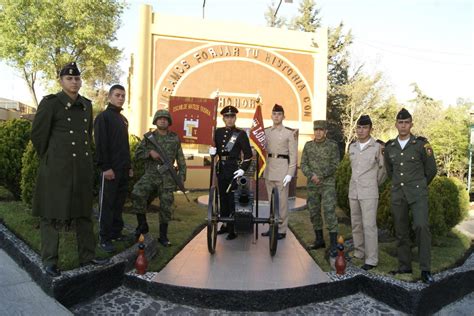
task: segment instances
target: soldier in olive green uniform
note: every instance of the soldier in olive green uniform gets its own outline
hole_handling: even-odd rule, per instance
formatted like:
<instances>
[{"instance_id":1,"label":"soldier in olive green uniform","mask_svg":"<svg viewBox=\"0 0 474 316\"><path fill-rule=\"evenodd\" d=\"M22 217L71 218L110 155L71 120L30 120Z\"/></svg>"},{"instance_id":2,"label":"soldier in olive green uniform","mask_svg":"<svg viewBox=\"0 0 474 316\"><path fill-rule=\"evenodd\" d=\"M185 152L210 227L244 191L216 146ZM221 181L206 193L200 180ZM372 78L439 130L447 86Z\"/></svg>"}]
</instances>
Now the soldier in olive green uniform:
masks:
<instances>
[{"instance_id":1,"label":"soldier in olive green uniform","mask_svg":"<svg viewBox=\"0 0 474 316\"><path fill-rule=\"evenodd\" d=\"M337 236L337 226L338 224L335 212L336 203L335 174L340 159L337 143L326 138L327 130L326 121L317 119L314 123L314 130L315 136L314 140L307 142L304 147L301 160L301 169L303 173L308 179L308 183L307 187L308 191L307 203L316 237L315 243L310 248L317 249L325 247L325 243L323 237L323 223L321 215L321 208L323 209L325 222L330 235L331 251L331 255L335 255L335 251Z\"/></svg>"},{"instance_id":2,"label":"soldier in olive green uniform","mask_svg":"<svg viewBox=\"0 0 474 316\"><path fill-rule=\"evenodd\" d=\"M392 181L391 198L391 208L395 226L396 236L398 243L398 251L399 269L391 272L393 274L404 273L412 273L411 262L411 254L409 232L409 208L413 215L413 227L416 236L422 280L426 283L432 283L433 279L430 272L431 262L431 236L429 228L428 199L428 186L435 176L437 171L434 155L431 147L426 138L413 136L410 132L413 125L410 113L403 108L396 116L396 127L399 134L397 138L387 142L384 155L387 172Z\"/></svg>"},{"instance_id":3,"label":"soldier in olive green uniform","mask_svg":"<svg viewBox=\"0 0 474 316\"><path fill-rule=\"evenodd\" d=\"M173 192L176 190L176 184L171 175L168 169L158 154L155 150L155 146L145 136L136 150L136 158L141 159L145 161L145 173L141 178L134 186L132 193L132 211L137 214L138 226L135 233L137 237L148 232L148 226L145 214L149 204L157 197L160 199L160 209L159 213L160 223L160 236L158 240L163 246L167 247L171 245L167 237L168 223L171 219L172 208L174 200ZM159 110L154 115L153 122L158 128L152 133L155 139L162 147L171 163L177 160L178 170L178 174L183 182L186 180L186 166L184 156L179 138L177 134L168 130L168 127L173 123L170 114L167 110Z\"/></svg>"},{"instance_id":4,"label":"soldier in olive green uniform","mask_svg":"<svg viewBox=\"0 0 474 316\"><path fill-rule=\"evenodd\" d=\"M69 225L73 219L75 224L78 244L79 261L82 266L89 263L103 264L108 261L95 259L95 240L91 218L92 212L92 205L93 169L91 148L92 118L92 108L91 101L78 94L82 84L80 73L75 63L69 63L60 71L60 83L63 90L56 94L46 96L40 103L32 125L31 140L40 158L40 162L33 204L33 215L41 217L40 227L41 233L41 253L46 272L53 277L61 275L57 266L58 260L59 228L65 224Z\"/></svg>"}]
</instances>

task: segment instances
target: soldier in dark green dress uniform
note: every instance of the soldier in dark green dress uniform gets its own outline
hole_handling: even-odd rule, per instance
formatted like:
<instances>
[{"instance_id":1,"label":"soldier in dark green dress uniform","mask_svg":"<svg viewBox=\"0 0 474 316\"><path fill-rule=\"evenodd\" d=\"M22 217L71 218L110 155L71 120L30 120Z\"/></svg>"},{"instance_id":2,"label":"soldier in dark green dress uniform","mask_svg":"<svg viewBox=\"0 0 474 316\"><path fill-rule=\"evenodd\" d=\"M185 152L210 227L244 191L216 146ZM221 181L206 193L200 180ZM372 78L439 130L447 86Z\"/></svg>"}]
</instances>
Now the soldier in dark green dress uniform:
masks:
<instances>
[{"instance_id":1,"label":"soldier in dark green dress uniform","mask_svg":"<svg viewBox=\"0 0 474 316\"><path fill-rule=\"evenodd\" d=\"M31 140L40 158L40 162L33 204L33 215L41 217L40 225L41 235L41 253L46 272L52 276L59 276L60 272L57 266L58 261L59 229L63 226L74 222L76 229L79 257L80 264L105 264L107 260L95 259L95 248L96 244L91 217L92 209L93 168L91 147L92 121L92 108L91 101L78 94L82 84L79 70L74 62L66 65L60 72L60 83L63 89L59 93L46 96L40 103L32 125Z\"/></svg>"},{"instance_id":2,"label":"soldier in dark green dress uniform","mask_svg":"<svg viewBox=\"0 0 474 316\"><path fill-rule=\"evenodd\" d=\"M136 151L136 158L145 161L145 173L134 186L132 193L132 210L137 216L138 226L135 232L136 238L141 234L148 233L149 228L147 223L146 214L149 204L157 197L160 199L159 224L159 236L158 240L163 246L168 247L172 245L167 236L169 220L171 222L172 209L174 198L173 192L176 191L177 186L168 168L158 153L155 147L147 137L143 138ZM145 134L145 136L151 134L154 138L161 146L171 164L177 161L178 171L178 175L183 183L186 179L186 165L181 143L177 134L168 130L172 123L172 119L168 110L159 110L154 114L153 123L158 127L155 131Z\"/></svg>"},{"instance_id":3,"label":"soldier in dark green dress uniform","mask_svg":"<svg viewBox=\"0 0 474 316\"><path fill-rule=\"evenodd\" d=\"M399 133L397 138L388 141L385 148L384 158L388 175L391 179L392 184L391 195L391 207L398 245L398 252L399 268L391 274L412 273L409 228L409 208L413 215L413 227L416 237L422 281L426 283L433 283L433 278L430 271L431 265L431 234L429 228L428 199L428 186L435 176L437 171L436 164L432 148L425 137L416 137L411 134L412 122L412 116L406 109L402 109L397 115L395 125Z\"/></svg>"}]
</instances>

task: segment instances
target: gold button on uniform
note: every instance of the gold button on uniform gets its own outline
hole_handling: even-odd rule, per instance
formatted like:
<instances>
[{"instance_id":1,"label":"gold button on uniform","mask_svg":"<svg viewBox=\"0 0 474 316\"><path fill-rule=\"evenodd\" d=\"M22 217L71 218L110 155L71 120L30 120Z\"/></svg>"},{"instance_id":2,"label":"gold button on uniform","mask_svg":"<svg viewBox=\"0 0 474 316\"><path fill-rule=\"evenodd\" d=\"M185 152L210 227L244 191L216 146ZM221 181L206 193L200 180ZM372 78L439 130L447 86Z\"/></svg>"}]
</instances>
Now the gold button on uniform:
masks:
<instances>
[{"instance_id":1,"label":"gold button on uniform","mask_svg":"<svg viewBox=\"0 0 474 316\"><path fill-rule=\"evenodd\" d=\"M74 146L75 144L75 142L70 143Z\"/></svg>"},{"instance_id":2,"label":"gold button on uniform","mask_svg":"<svg viewBox=\"0 0 474 316\"><path fill-rule=\"evenodd\" d=\"M74 157L76 157L76 154L74 153L71 155Z\"/></svg>"},{"instance_id":3,"label":"gold button on uniform","mask_svg":"<svg viewBox=\"0 0 474 316\"><path fill-rule=\"evenodd\" d=\"M70 130L70 134L73 134L73 130Z\"/></svg>"}]
</instances>

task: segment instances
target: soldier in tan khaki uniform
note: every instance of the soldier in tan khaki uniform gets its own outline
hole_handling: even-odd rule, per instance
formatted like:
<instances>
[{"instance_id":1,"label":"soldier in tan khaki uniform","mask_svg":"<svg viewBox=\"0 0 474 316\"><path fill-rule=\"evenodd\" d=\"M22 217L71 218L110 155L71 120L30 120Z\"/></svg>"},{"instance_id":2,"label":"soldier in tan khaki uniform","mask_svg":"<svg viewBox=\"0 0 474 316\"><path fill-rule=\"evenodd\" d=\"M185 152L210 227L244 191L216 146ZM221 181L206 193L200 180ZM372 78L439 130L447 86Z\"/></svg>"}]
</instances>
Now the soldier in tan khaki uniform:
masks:
<instances>
[{"instance_id":1,"label":"soldier in tan khaki uniform","mask_svg":"<svg viewBox=\"0 0 474 316\"><path fill-rule=\"evenodd\" d=\"M289 184L296 171L297 159L297 139L296 131L287 127L283 126L284 114L284 108L276 103L272 110L272 114L273 126L265 129L267 145L267 165L264 172L264 178L269 198L274 187L277 188L279 195L279 215L283 222L279 226L279 230L278 239L285 238L288 225L288 202ZM269 231L262 233L262 236L269 236Z\"/></svg>"},{"instance_id":2,"label":"soldier in tan khaki uniform","mask_svg":"<svg viewBox=\"0 0 474 316\"><path fill-rule=\"evenodd\" d=\"M386 177L384 165L383 146L371 136L372 126L372 121L368 115L363 115L358 119L356 129L357 141L352 143L349 148L349 156L352 170L352 174L349 186L349 200L351 212L352 233L355 251L354 256L360 259L365 259L365 263L361 268L365 270L369 270L377 266L378 262L378 233L376 220L379 194L378 187L382 184Z\"/></svg>"}]
</instances>

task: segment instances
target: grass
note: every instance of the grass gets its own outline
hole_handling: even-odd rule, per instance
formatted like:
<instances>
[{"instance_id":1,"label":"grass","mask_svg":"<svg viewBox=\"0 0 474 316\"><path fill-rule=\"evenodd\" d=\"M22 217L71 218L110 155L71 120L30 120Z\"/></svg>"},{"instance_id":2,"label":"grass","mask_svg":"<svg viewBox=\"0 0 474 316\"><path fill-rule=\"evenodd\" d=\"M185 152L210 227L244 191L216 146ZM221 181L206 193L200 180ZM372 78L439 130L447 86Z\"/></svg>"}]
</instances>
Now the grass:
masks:
<instances>
[{"instance_id":1,"label":"grass","mask_svg":"<svg viewBox=\"0 0 474 316\"><path fill-rule=\"evenodd\" d=\"M158 246L158 254L149 263L149 271L160 271L202 228L206 224L207 208L196 204L196 198L208 192L204 191L195 191L188 194L192 203L188 203L182 194L175 194L175 206L169 227L168 236L172 243L171 247ZM39 220L31 216L31 212L24 203L1 198L9 195L0 186L0 216L8 227L34 250L39 253L40 246L39 227ZM454 229L450 234L437 240L432 247L432 272L438 272L454 266L464 255L471 245L470 239ZM314 234L307 210L290 213L289 223L292 230L304 247L308 249L310 244L314 241ZM59 265L61 269L68 270L78 267L77 248L74 230L61 233L60 252L60 260ZM384 275L397 268L396 247L394 240L379 243L379 265L370 272ZM346 240L351 238L350 219L338 208L337 213L339 220L339 232ZM325 271L330 271L330 267L325 257L325 249L310 250L309 253L318 265ZM396 278L407 281L415 281L419 279L420 271L417 263L416 246L413 250L413 275L397 275ZM147 215L151 235L156 239L159 235L159 224L158 213L154 212ZM137 224L135 215L124 213L124 220L127 226L134 228ZM116 248L121 251L131 246L133 242L114 242ZM300 188L297 192L297 197L306 198L306 190ZM101 257L112 256L97 248L95 253ZM352 259L352 263L358 266L363 265L363 260ZM327 245L329 244L328 232L324 232ZM97 236L96 220L94 230Z\"/></svg>"},{"instance_id":2,"label":"grass","mask_svg":"<svg viewBox=\"0 0 474 316\"><path fill-rule=\"evenodd\" d=\"M471 242L469 238L455 229L453 229L449 235L440 238L433 243L432 248L432 272L435 273L451 268L460 260L471 246ZM309 216L309 212L306 209L299 212L290 212L289 224L292 230L305 248L309 248L315 237ZM384 242L379 242L379 261L378 266L370 271L378 274L387 275L389 271L398 269L398 260L396 254L396 242L393 240L388 240ZM343 236L345 240L352 238L350 220L341 209L337 209L336 213L339 221L338 229L338 233ZM417 248L413 246L412 250L413 264L413 274L398 275L394 278L407 281L416 281L420 279L420 272L418 263ZM325 253L325 249L309 250L310 254L323 271L330 271L330 266L324 257ZM351 262L358 267L365 263L363 260L354 258ZM306 194L305 190L297 190L297 197L305 198ZM326 244L328 246L329 237L327 231L324 231Z\"/></svg>"}]
</instances>

